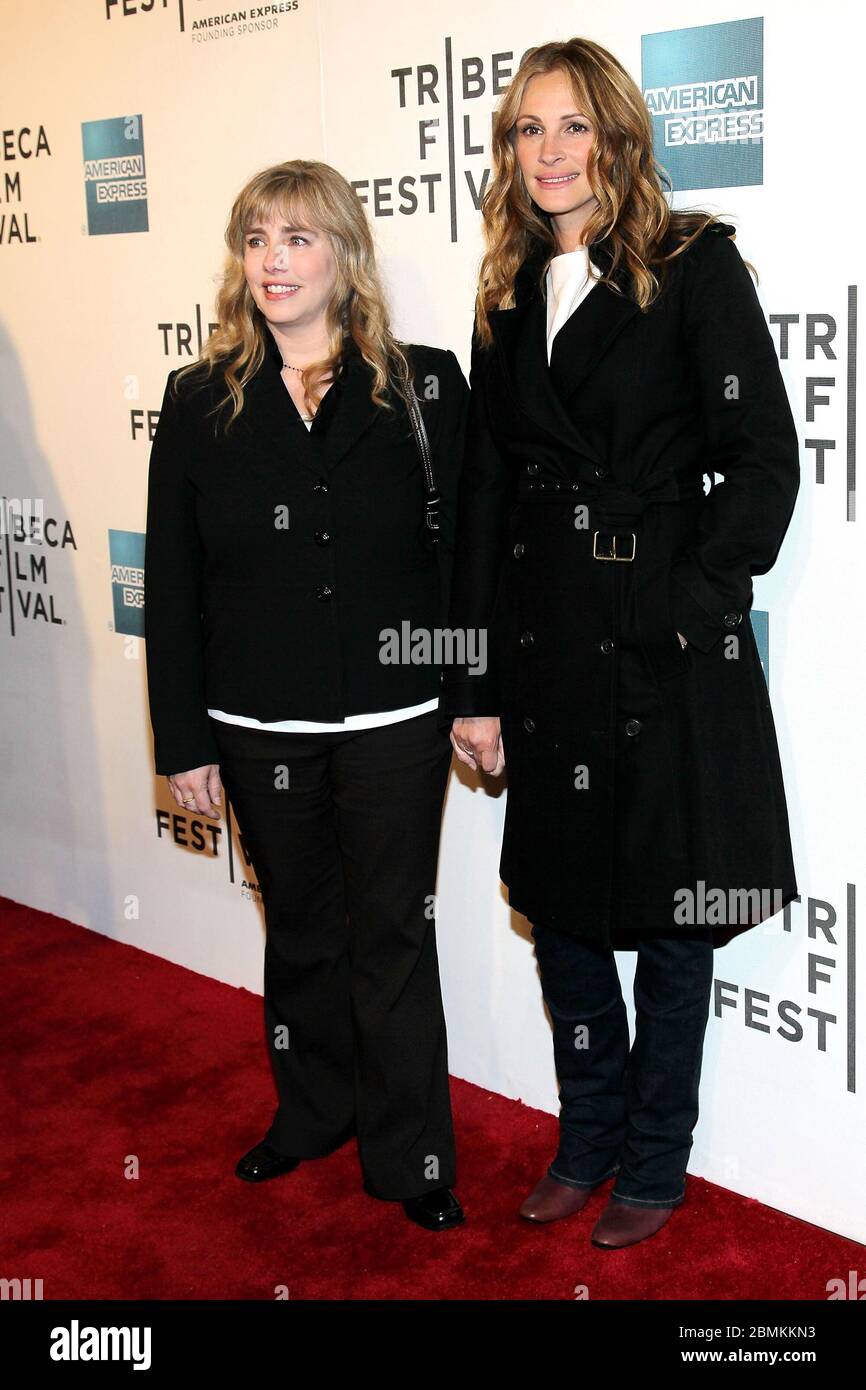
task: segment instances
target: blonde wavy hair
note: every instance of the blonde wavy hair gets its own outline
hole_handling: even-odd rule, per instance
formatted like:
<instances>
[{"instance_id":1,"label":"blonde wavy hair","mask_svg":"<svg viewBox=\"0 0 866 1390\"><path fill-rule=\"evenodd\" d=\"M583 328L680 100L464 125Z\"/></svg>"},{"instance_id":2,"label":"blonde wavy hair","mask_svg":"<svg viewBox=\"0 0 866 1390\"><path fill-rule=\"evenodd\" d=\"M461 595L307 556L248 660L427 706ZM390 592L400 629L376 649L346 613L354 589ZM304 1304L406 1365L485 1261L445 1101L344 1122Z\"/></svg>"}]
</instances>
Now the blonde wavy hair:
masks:
<instances>
[{"instance_id":1,"label":"blonde wavy hair","mask_svg":"<svg viewBox=\"0 0 866 1390\"><path fill-rule=\"evenodd\" d=\"M487 315L489 309L514 307L514 277L527 256L539 253L539 288L551 257L558 253L551 217L533 200L526 187L515 149L517 121L527 84L534 76L560 70L570 82L575 101L593 123L594 137L586 171L599 205L585 224L584 240L588 245L605 238L612 254L609 268L600 278L619 294L624 292L620 282L624 279L630 295L644 313L662 291L665 264L681 254L708 224L723 220L703 210L672 212L665 199L665 187L673 188L666 170L654 160L651 118L639 87L610 51L589 40L575 37L563 42L551 42L527 51L494 116L492 138L493 176L481 204L486 250L480 266L475 315L476 332L482 345L493 339ZM670 234L676 243L673 250L662 250Z\"/></svg>"},{"instance_id":2,"label":"blonde wavy hair","mask_svg":"<svg viewBox=\"0 0 866 1390\"><path fill-rule=\"evenodd\" d=\"M245 239L249 228L267 220L283 218L289 226L308 225L326 234L336 262L336 280L326 311L329 340L327 357L306 367L300 378L310 409L315 409L324 394L323 388L340 366L344 337L350 336L373 371L372 402L390 411L394 407L385 394L389 387L406 401L401 379L409 370L408 360L390 331L385 296L377 271L373 239L362 203L348 181L335 169L321 162L299 159L266 168L249 180L234 201L225 232L228 253L215 303L217 324L195 361L180 369L174 381L176 395L180 378L194 375L208 379L218 372L227 388L211 414L232 402L232 411L225 423L226 431L244 409L244 386L258 372L265 358L269 328L248 287L244 271Z\"/></svg>"}]
</instances>

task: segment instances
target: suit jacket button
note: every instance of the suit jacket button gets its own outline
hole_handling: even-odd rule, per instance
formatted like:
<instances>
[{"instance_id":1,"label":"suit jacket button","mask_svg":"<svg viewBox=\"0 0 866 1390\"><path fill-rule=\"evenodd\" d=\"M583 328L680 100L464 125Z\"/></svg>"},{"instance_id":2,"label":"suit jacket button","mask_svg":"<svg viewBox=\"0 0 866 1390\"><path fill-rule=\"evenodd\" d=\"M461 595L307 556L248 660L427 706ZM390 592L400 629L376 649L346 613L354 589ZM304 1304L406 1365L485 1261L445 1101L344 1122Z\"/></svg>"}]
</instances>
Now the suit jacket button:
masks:
<instances>
[{"instance_id":1,"label":"suit jacket button","mask_svg":"<svg viewBox=\"0 0 866 1390\"><path fill-rule=\"evenodd\" d=\"M520 637L520 645L525 648L533 645L534 641L534 634L530 631L525 631Z\"/></svg>"},{"instance_id":2,"label":"suit jacket button","mask_svg":"<svg viewBox=\"0 0 866 1390\"><path fill-rule=\"evenodd\" d=\"M533 462L526 463L526 473L534 477L539 471L537 463Z\"/></svg>"},{"instance_id":3,"label":"suit jacket button","mask_svg":"<svg viewBox=\"0 0 866 1390\"><path fill-rule=\"evenodd\" d=\"M608 469L603 466L596 466L594 470L596 477L601 479L608 475Z\"/></svg>"},{"instance_id":4,"label":"suit jacket button","mask_svg":"<svg viewBox=\"0 0 866 1390\"><path fill-rule=\"evenodd\" d=\"M313 491L319 493L327 493L329 489L328 481L319 477L313 485Z\"/></svg>"},{"instance_id":5,"label":"suit jacket button","mask_svg":"<svg viewBox=\"0 0 866 1390\"><path fill-rule=\"evenodd\" d=\"M724 625L728 628L734 628L738 626L741 620L742 614L735 612L730 612L724 615Z\"/></svg>"},{"instance_id":6,"label":"suit jacket button","mask_svg":"<svg viewBox=\"0 0 866 1390\"><path fill-rule=\"evenodd\" d=\"M614 649L614 644L613 640L608 638L603 640L601 643L601 651L606 654L611 653Z\"/></svg>"},{"instance_id":7,"label":"suit jacket button","mask_svg":"<svg viewBox=\"0 0 866 1390\"><path fill-rule=\"evenodd\" d=\"M536 727L535 722L531 717L527 716L523 720L524 729L528 732L534 732Z\"/></svg>"},{"instance_id":8,"label":"suit jacket button","mask_svg":"<svg viewBox=\"0 0 866 1390\"><path fill-rule=\"evenodd\" d=\"M636 736L640 731L642 727L641 722L635 719L631 719L626 722L625 729L627 736Z\"/></svg>"},{"instance_id":9,"label":"suit jacket button","mask_svg":"<svg viewBox=\"0 0 866 1390\"><path fill-rule=\"evenodd\" d=\"M314 539L319 546L325 546L329 544L331 540L330 532L325 531L317 531L314 535Z\"/></svg>"},{"instance_id":10,"label":"suit jacket button","mask_svg":"<svg viewBox=\"0 0 866 1390\"><path fill-rule=\"evenodd\" d=\"M322 602L330 600L333 594L333 589L328 585L323 585L316 590L316 598Z\"/></svg>"},{"instance_id":11,"label":"suit jacket button","mask_svg":"<svg viewBox=\"0 0 866 1390\"><path fill-rule=\"evenodd\" d=\"M518 541L513 548L513 554L514 558L519 559L524 555L525 549L524 544Z\"/></svg>"}]
</instances>

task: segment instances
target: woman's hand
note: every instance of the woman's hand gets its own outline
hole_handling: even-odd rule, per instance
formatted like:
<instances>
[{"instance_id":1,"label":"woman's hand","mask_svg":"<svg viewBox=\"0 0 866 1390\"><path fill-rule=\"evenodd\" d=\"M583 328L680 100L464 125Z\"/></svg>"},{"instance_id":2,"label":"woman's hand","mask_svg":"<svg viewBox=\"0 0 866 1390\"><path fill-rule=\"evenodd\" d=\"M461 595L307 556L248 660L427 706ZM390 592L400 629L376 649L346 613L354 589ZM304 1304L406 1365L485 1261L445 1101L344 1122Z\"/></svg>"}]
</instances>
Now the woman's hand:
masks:
<instances>
[{"instance_id":1,"label":"woman's hand","mask_svg":"<svg viewBox=\"0 0 866 1390\"><path fill-rule=\"evenodd\" d=\"M478 768L495 776L500 775L506 763L501 741L500 721L498 717L473 717L456 718L453 723L450 739L459 760L474 770Z\"/></svg>"},{"instance_id":2,"label":"woman's hand","mask_svg":"<svg viewBox=\"0 0 866 1390\"><path fill-rule=\"evenodd\" d=\"M188 811L195 810L206 816L219 820L221 815L212 803L221 804L221 783L218 764L204 766L182 773L169 775L167 779L173 795L179 806Z\"/></svg>"}]
</instances>

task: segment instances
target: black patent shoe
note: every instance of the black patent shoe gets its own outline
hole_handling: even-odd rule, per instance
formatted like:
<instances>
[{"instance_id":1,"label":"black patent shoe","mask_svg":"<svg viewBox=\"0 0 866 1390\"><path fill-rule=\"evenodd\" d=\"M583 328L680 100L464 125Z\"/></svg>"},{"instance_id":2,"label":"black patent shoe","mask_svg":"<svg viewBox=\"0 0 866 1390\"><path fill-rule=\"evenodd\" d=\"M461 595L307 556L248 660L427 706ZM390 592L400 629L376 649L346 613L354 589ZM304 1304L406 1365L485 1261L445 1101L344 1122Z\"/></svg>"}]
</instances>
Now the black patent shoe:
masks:
<instances>
[{"instance_id":1,"label":"black patent shoe","mask_svg":"<svg viewBox=\"0 0 866 1390\"><path fill-rule=\"evenodd\" d=\"M279 1154L267 1141L262 1141L241 1158L236 1167L236 1176L248 1182L261 1182L292 1171L299 1165L301 1158Z\"/></svg>"},{"instance_id":2,"label":"black patent shoe","mask_svg":"<svg viewBox=\"0 0 866 1390\"><path fill-rule=\"evenodd\" d=\"M461 1205L449 1187L441 1187L423 1195L403 1200L403 1206L407 1216L416 1223L429 1230L440 1230L449 1229L462 1223L465 1219Z\"/></svg>"}]
</instances>

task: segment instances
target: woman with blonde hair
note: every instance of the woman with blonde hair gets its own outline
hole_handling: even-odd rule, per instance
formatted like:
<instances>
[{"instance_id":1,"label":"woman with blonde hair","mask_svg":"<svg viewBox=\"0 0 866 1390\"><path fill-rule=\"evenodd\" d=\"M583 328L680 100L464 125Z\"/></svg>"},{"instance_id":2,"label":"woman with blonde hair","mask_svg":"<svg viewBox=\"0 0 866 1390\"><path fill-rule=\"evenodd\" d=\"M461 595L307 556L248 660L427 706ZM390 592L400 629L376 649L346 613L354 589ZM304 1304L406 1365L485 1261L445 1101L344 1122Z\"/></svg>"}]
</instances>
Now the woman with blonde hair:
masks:
<instances>
[{"instance_id":1,"label":"woman with blonde hair","mask_svg":"<svg viewBox=\"0 0 866 1390\"><path fill-rule=\"evenodd\" d=\"M731 226L702 211L672 212L653 153L651 122L639 88L610 52L577 38L530 49L494 117L493 177L482 204L486 244L477 296L465 465L460 485L451 626L490 629L488 668L481 678L456 666L446 672L441 709L461 761L497 775L507 763L509 785L500 871L514 908L531 920L544 998L550 1010L561 1101L558 1152L520 1211L530 1221L554 1221L581 1210L595 1187L613 1176L611 1196L591 1235L596 1246L619 1249L655 1234L684 1200L718 928L744 929L779 911L797 892L781 768L768 693L749 618L753 577L772 567L790 518L799 484L798 440L771 337ZM633 1047L613 951L627 944L637 949Z\"/></svg>"},{"instance_id":2,"label":"woman with blonde hair","mask_svg":"<svg viewBox=\"0 0 866 1390\"><path fill-rule=\"evenodd\" d=\"M440 679L435 643L395 644L394 633L435 633L444 621L468 389L454 353L393 338L364 208L348 182L327 164L295 159L260 172L237 194L226 229L227 263L217 302L217 326L196 362L169 374L150 461L145 564L146 652L156 771L167 775L175 801L191 813L217 818L224 784L258 877L266 918L264 1014L279 1103L267 1134L236 1165L239 1178L260 1183L328 1154L356 1134L367 1192L403 1204L408 1217L430 1230L450 1229L463 1219L454 1193L455 1157L434 917L439 821L452 750L436 714Z\"/></svg>"}]
</instances>

